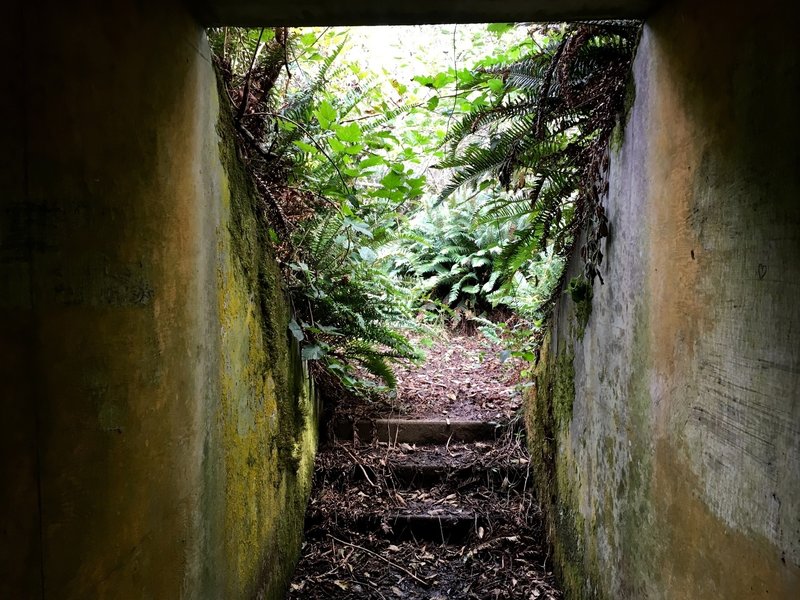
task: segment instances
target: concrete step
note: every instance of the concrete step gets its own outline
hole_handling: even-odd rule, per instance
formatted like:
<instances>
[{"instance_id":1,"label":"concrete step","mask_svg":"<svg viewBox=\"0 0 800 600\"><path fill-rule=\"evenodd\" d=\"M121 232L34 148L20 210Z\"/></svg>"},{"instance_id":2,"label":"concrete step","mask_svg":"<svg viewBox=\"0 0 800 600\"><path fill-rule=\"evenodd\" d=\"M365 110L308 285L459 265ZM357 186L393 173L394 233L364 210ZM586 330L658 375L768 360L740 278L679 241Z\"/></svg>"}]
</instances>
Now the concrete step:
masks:
<instances>
[{"instance_id":1,"label":"concrete step","mask_svg":"<svg viewBox=\"0 0 800 600\"><path fill-rule=\"evenodd\" d=\"M524 480L528 469L527 465L515 465L501 468L491 467L487 468L478 466L457 468L441 467L433 465L398 465L393 467L392 475L396 486L404 488L418 488L432 487L447 481L453 482L457 487L462 488L473 483L493 487L499 487L508 482L512 484Z\"/></svg>"},{"instance_id":2,"label":"concrete step","mask_svg":"<svg viewBox=\"0 0 800 600\"><path fill-rule=\"evenodd\" d=\"M430 488L448 481L460 490L473 484L491 487L510 486L514 488L522 487L528 471L528 464L511 465L500 467L486 467L479 465L468 466L425 464L395 464L391 462L387 465L392 482L398 489L417 489ZM338 472L338 470L328 471L328 477L355 482L364 481L368 476L371 481L377 478L376 469L369 465L352 465Z\"/></svg>"},{"instance_id":3,"label":"concrete step","mask_svg":"<svg viewBox=\"0 0 800 600\"><path fill-rule=\"evenodd\" d=\"M393 443L403 443L423 445L439 445L449 443L470 443L480 441L494 441L502 434L506 426L500 423L468 420L392 418L388 419L364 420L352 424L345 422L335 424L334 433L339 440L353 440L355 435L361 443L371 443L375 441Z\"/></svg>"},{"instance_id":4,"label":"concrete step","mask_svg":"<svg viewBox=\"0 0 800 600\"><path fill-rule=\"evenodd\" d=\"M435 513L416 513L400 512L390 515L388 521L392 528L391 537L397 540L408 540L427 541L445 544L463 544L481 526L482 520L473 511L458 511L460 512Z\"/></svg>"},{"instance_id":5,"label":"concrete step","mask_svg":"<svg viewBox=\"0 0 800 600\"><path fill-rule=\"evenodd\" d=\"M409 540L448 544L462 544L486 524L485 519L471 510L451 506L443 507L431 504L430 506L417 506L407 509L402 509L380 514L376 512L354 515L338 515L337 522L349 522L351 528L393 541L405 541ZM313 535L316 526L324 523L325 517L311 511L306 516L306 530L308 535Z\"/></svg>"}]
</instances>

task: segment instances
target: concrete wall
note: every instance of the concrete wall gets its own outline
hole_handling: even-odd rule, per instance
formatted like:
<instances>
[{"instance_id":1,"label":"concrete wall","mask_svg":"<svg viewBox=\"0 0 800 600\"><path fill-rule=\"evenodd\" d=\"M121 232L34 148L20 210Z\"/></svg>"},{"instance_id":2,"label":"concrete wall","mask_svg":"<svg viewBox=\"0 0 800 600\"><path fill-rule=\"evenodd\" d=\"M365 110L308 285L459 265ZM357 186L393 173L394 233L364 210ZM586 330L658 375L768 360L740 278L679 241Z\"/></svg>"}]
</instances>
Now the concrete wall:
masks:
<instances>
[{"instance_id":1,"label":"concrete wall","mask_svg":"<svg viewBox=\"0 0 800 600\"><path fill-rule=\"evenodd\" d=\"M572 598L800 598L800 234L799 121L796 103L800 86L800 46L787 3L703 2L668 2L647 23L635 63L635 100L611 157L608 211L613 233L606 247L606 285L595 284L591 315L582 337L574 303L565 295L559 303L537 378L537 390L528 401L528 421L540 495L550 511L549 527L555 546L555 560ZM570 266L572 276L581 271L577 256Z\"/></svg>"},{"instance_id":2,"label":"concrete wall","mask_svg":"<svg viewBox=\"0 0 800 600\"><path fill-rule=\"evenodd\" d=\"M7 91L2 96L0 197L0 327L1 461L0 598L278 598L297 554L315 444L314 405L301 363L287 336L287 309L277 271L257 222L258 208L238 165L225 120L219 118L216 82L204 33L178 2L148 2L17 4L3 36Z\"/></svg>"},{"instance_id":3,"label":"concrete wall","mask_svg":"<svg viewBox=\"0 0 800 600\"><path fill-rule=\"evenodd\" d=\"M509 22L533 21L538 22L583 19L600 19L645 18L660 0L462 0L455 2L448 0L427 0L423 2L376 2L372 0L351 0L344 2L333 0L296 0L290 3L267 0L188 0L199 20L208 26L231 25L258 27L268 25L380 25L403 24Z\"/></svg>"}]
</instances>

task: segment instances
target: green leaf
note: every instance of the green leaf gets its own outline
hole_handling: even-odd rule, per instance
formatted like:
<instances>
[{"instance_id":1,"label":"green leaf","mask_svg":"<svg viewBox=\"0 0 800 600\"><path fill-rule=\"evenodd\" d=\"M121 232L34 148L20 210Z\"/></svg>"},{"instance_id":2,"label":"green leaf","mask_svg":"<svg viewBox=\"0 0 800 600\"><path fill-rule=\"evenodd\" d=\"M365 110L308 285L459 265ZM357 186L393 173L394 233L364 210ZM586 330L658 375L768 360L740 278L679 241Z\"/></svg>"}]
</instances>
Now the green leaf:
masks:
<instances>
[{"instance_id":1,"label":"green leaf","mask_svg":"<svg viewBox=\"0 0 800 600\"><path fill-rule=\"evenodd\" d=\"M303 347L301 354L303 360L317 360L321 358L326 354L323 349L320 345L316 345L307 346Z\"/></svg>"},{"instance_id":2,"label":"green leaf","mask_svg":"<svg viewBox=\"0 0 800 600\"><path fill-rule=\"evenodd\" d=\"M334 137L329 137L327 141L332 150L336 153L342 154L346 152L346 147L341 141Z\"/></svg>"},{"instance_id":3,"label":"green leaf","mask_svg":"<svg viewBox=\"0 0 800 600\"><path fill-rule=\"evenodd\" d=\"M359 254L362 259L366 261L373 261L377 258L377 254L370 248L366 246L362 246L359 250Z\"/></svg>"},{"instance_id":4,"label":"green leaf","mask_svg":"<svg viewBox=\"0 0 800 600\"><path fill-rule=\"evenodd\" d=\"M403 181L403 177L394 171L390 171L387 175L382 178L380 182L382 186L390 190L395 189L402 185Z\"/></svg>"},{"instance_id":5,"label":"green leaf","mask_svg":"<svg viewBox=\"0 0 800 600\"><path fill-rule=\"evenodd\" d=\"M364 235L369 238L373 237L372 236L372 232L368 225L362 221L357 220L346 217L343 221L344 226Z\"/></svg>"},{"instance_id":6,"label":"green leaf","mask_svg":"<svg viewBox=\"0 0 800 600\"><path fill-rule=\"evenodd\" d=\"M428 110L433 110L439 105L440 99L438 96L433 96L428 100L427 105L426 104Z\"/></svg>"},{"instance_id":7,"label":"green leaf","mask_svg":"<svg viewBox=\"0 0 800 600\"><path fill-rule=\"evenodd\" d=\"M300 326L294 318L292 318L288 325L288 327L292 334L297 340L298 342L302 342L305 338L304 332Z\"/></svg>"},{"instance_id":8,"label":"green leaf","mask_svg":"<svg viewBox=\"0 0 800 600\"><path fill-rule=\"evenodd\" d=\"M334 129L336 134L339 139L345 142L354 143L359 142L362 136L362 131L360 127L357 123L352 123L345 126L335 126Z\"/></svg>"},{"instance_id":9,"label":"green leaf","mask_svg":"<svg viewBox=\"0 0 800 600\"><path fill-rule=\"evenodd\" d=\"M499 36L514 28L515 24L513 23L494 23L487 25L487 31L497 34Z\"/></svg>"},{"instance_id":10,"label":"green leaf","mask_svg":"<svg viewBox=\"0 0 800 600\"><path fill-rule=\"evenodd\" d=\"M319 152L316 147L303 141L299 140L295 140L294 143L296 146L305 152L311 154L315 154Z\"/></svg>"},{"instance_id":11,"label":"green leaf","mask_svg":"<svg viewBox=\"0 0 800 600\"><path fill-rule=\"evenodd\" d=\"M364 169L374 166L385 164L385 160L381 157L377 155L373 154L359 162L359 168Z\"/></svg>"},{"instance_id":12,"label":"green leaf","mask_svg":"<svg viewBox=\"0 0 800 600\"><path fill-rule=\"evenodd\" d=\"M475 75L468 69L462 69L457 72L458 81L464 84L469 84L475 81Z\"/></svg>"},{"instance_id":13,"label":"green leaf","mask_svg":"<svg viewBox=\"0 0 800 600\"><path fill-rule=\"evenodd\" d=\"M398 93L402 95L403 93L404 95L407 90L407 86L396 81L396 80L392 79L391 81L390 79L390 84L396 89Z\"/></svg>"},{"instance_id":14,"label":"green leaf","mask_svg":"<svg viewBox=\"0 0 800 600\"><path fill-rule=\"evenodd\" d=\"M313 32L309 32L304 34L300 36L300 40L304 46L310 46L317 40L317 35Z\"/></svg>"},{"instance_id":15,"label":"green leaf","mask_svg":"<svg viewBox=\"0 0 800 600\"><path fill-rule=\"evenodd\" d=\"M325 326L327 325L317 323L317 327L321 333L323 333L327 335L340 336L342 335L338 328L334 326Z\"/></svg>"},{"instance_id":16,"label":"green leaf","mask_svg":"<svg viewBox=\"0 0 800 600\"><path fill-rule=\"evenodd\" d=\"M496 78L492 78L487 83L488 87L495 93L500 93L503 89L505 85L502 79Z\"/></svg>"},{"instance_id":17,"label":"green leaf","mask_svg":"<svg viewBox=\"0 0 800 600\"><path fill-rule=\"evenodd\" d=\"M383 357L374 355L369 355L362 358L361 360L365 367L373 374L381 378L389 388L395 388L397 383L395 376L391 368Z\"/></svg>"},{"instance_id":18,"label":"green leaf","mask_svg":"<svg viewBox=\"0 0 800 600\"><path fill-rule=\"evenodd\" d=\"M318 107L314 112L314 113L323 129L329 129L332 122L336 120L337 116L337 112L330 102L325 100L320 103Z\"/></svg>"},{"instance_id":19,"label":"green leaf","mask_svg":"<svg viewBox=\"0 0 800 600\"><path fill-rule=\"evenodd\" d=\"M452 78L446 73L438 73L434 78L431 84L434 89L440 89L452 81Z\"/></svg>"}]
</instances>

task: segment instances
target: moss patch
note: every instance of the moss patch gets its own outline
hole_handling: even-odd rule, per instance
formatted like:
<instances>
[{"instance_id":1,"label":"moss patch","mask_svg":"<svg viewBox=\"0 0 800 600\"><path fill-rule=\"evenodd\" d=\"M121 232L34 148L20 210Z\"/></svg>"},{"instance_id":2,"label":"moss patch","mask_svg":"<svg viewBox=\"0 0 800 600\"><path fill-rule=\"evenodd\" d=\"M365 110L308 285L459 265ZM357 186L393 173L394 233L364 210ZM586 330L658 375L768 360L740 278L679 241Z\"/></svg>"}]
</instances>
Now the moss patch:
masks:
<instances>
[{"instance_id":1,"label":"moss patch","mask_svg":"<svg viewBox=\"0 0 800 600\"><path fill-rule=\"evenodd\" d=\"M579 338L582 338L591 315L592 309L593 289L592 284L585 276L579 276L572 279L567 287L566 291L575 304L575 313L577 324L577 334Z\"/></svg>"},{"instance_id":2,"label":"moss patch","mask_svg":"<svg viewBox=\"0 0 800 600\"><path fill-rule=\"evenodd\" d=\"M567 598L584 599L602 598L593 585L596 561L587 555L586 535L587 525L579 507L579 496L573 471L574 463L570 448L570 426L575 395L574 380L574 352L570 346L553 357L551 350L551 337L549 333L544 340L539 362L534 375L534 385L526 398L526 423L537 497L544 511L549 542L552 546L554 565Z\"/></svg>"},{"instance_id":3,"label":"moss patch","mask_svg":"<svg viewBox=\"0 0 800 600\"><path fill-rule=\"evenodd\" d=\"M217 294L223 358L220 368L221 396L218 412L225 477L224 537L223 568L228 572L230 596L240 597L283 598L299 552L306 503L309 495L316 440L316 402L297 348L288 335L289 310L281 275L268 243L268 226L260 209L258 197L235 151L235 136L224 94L220 94L221 114L218 127L222 165L222 231L218 232Z\"/></svg>"},{"instance_id":4,"label":"moss patch","mask_svg":"<svg viewBox=\"0 0 800 600\"><path fill-rule=\"evenodd\" d=\"M636 88L634 79L631 77L626 87L623 109L613 130L609 142L610 149L615 152L619 152L621 150L625 135L625 131L630 117L631 110L634 104L636 96Z\"/></svg>"},{"instance_id":5,"label":"moss patch","mask_svg":"<svg viewBox=\"0 0 800 600\"><path fill-rule=\"evenodd\" d=\"M558 355L550 371L549 381L547 383L550 388L550 395L555 421L559 429L567 428L572 418L572 412L575 396L574 380L575 376L574 367L574 352L566 351Z\"/></svg>"}]
</instances>

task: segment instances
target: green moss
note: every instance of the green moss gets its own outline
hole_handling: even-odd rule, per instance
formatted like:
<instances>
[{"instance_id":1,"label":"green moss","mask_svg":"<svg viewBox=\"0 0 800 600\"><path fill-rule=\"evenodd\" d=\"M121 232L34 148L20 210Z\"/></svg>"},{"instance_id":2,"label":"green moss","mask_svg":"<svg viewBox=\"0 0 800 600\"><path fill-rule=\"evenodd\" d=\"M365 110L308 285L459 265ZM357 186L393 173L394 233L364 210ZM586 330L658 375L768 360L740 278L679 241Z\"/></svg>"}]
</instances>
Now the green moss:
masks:
<instances>
[{"instance_id":1,"label":"green moss","mask_svg":"<svg viewBox=\"0 0 800 600\"><path fill-rule=\"evenodd\" d=\"M610 149L616 152L620 152L624 139L624 135L630 116L631 110L634 104L636 96L636 90L634 78L630 76L625 92L625 97L622 111L613 130L609 142Z\"/></svg>"},{"instance_id":2,"label":"green moss","mask_svg":"<svg viewBox=\"0 0 800 600\"><path fill-rule=\"evenodd\" d=\"M593 288L591 283L585 276L578 276L571 280L566 290L575 304L575 314L578 326L577 333L578 337L582 339L592 311Z\"/></svg>"},{"instance_id":3,"label":"green moss","mask_svg":"<svg viewBox=\"0 0 800 600\"><path fill-rule=\"evenodd\" d=\"M268 230L255 190L236 153L234 130L224 94L220 94L221 114L218 125L220 155L223 166L221 220L217 272L217 292L223 359L220 376L221 397L219 407L225 482L225 503L222 528L225 532L224 565L236 597L283 598L300 549L304 514L310 488L316 442L316 401L297 348L288 335L289 309L279 269L269 247Z\"/></svg>"},{"instance_id":4,"label":"green moss","mask_svg":"<svg viewBox=\"0 0 800 600\"><path fill-rule=\"evenodd\" d=\"M575 397L574 380L574 353L570 351L564 351L556 358L550 374L551 398L555 420L559 428L567 427L572 419L572 411Z\"/></svg>"},{"instance_id":5,"label":"green moss","mask_svg":"<svg viewBox=\"0 0 800 600\"><path fill-rule=\"evenodd\" d=\"M571 425L575 398L574 351L569 344L558 353L551 352L551 336L546 337L534 378L535 384L526 398L526 422L536 490L545 516L555 569L567 599L605 599L618 592L624 597L647 597L646 574L658 568L652 561L658 556L656 539L641 534L654 520L650 490L652 472L649 442L646 436L650 402L644 374L647 338L646 319L641 315L634 331L636 364L632 365L633 375L628 393L628 410L615 418L628 434L630 458L618 456L618 437L607 435L596 449L588 448L584 451L596 453L598 465L607 473L618 473L616 484L609 483L597 497L581 478L579 459L572 453L577 441L572 438ZM617 573L624 573L625 581L612 581L606 564L602 569L599 542L601 531L610 545L623 550L612 554L623 557Z\"/></svg>"},{"instance_id":6,"label":"green moss","mask_svg":"<svg viewBox=\"0 0 800 600\"><path fill-rule=\"evenodd\" d=\"M555 569L568 599L595 599L601 597L593 584L598 572L596 558L590 551L587 555L587 527L595 527L594 523L587 524L579 508L579 496L570 447L570 425L575 396L574 379L574 353L571 346L554 356L550 352L551 338L547 335L543 344L540 362L534 374L535 385L526 397L526 423L537 497L545 515L549 543L552 547Z\"/></svg>"}]
</instances>

